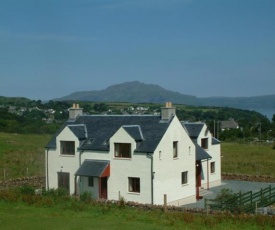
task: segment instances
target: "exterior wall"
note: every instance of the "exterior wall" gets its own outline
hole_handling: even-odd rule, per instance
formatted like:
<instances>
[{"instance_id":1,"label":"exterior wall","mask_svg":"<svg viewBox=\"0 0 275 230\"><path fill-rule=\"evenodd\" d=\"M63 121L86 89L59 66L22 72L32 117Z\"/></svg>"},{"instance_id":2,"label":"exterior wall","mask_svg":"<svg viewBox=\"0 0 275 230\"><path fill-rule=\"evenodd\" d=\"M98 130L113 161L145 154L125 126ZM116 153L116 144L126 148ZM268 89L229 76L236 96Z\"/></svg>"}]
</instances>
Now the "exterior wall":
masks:
<instances>
[{"instance_id":1,"label":"exterior wall","mask_svg":"<svg viewBox=\"0 0 275 230\"><path fill-rule=\"evenodd\" d=\"M133 201L143 203L151 203L151 167L151 162L146 153L133 153L136 148L136 143L134 139L122 128L110 139L111 170L111 175L108 181L108 185L111 189L108 190L108 199L118 199L119 194L123 197L128 201ZM122 158L114 158L114 143L131 143L132 149L132 156L130 159ZM136 177L140 178L140 193L135 193L129 192L128 183L128 177Z\"/></svg>"},{"instance_id":2,"label":"exterior wall","mask_svg":"<svg viewBox=\"0 0 275 230\"><path fill-rule=\"evenodd\" d=\"M49 183L48 187L51 188L58 188L58 175L57 177L58 172L63 172L70 173L70 194L73 194L75 189L74 186L75 182L74 181L74 175L79 166L79 152L77 152L77 149L79 145L79 141L75 136L70 130L70 129L66 127L57 137L56 140L56 149L54 150L49 150L48 153L48 179ZM75 143L75 155L60 155L60 141L74 141Z\"/></svg>"},{"instance_id":3,"label":"exterior wall","mask_svg":"<svg viewBox=\"0 0 275 230\"><path fill-rule=\"evenodd\" d=\"M215 186L217 186L221 184L221 165L220 148L220 144L212 145L212 137L211 132L207 131L207 127L205 124L198 138L197 137L197 142L201 147L201 139L204 138L208 138L208 149L204 150L213 158L208 160L202 160L202 179L201 183L202 183L201 187L205 188ZM211 174L210 170L211 162L215 162L215 172Z\"/></svg>"},{"instance_id":4,"label":"exterior wall","mask_svg":"<svg viewBox=\"0 0 275 230\"><path fill-rule=\"evenodd\" d=\"M195 170L195 147L193 143L186 132L183 128L177 117L175 117L172 122L161 141L154 154L154 165L153 169L154 173L154 204L163 204L164 200L164 194L168 195L167 196L167 203L179 205L195 202L195 177L196 179ZM183 185L181 183L181 173L188 170L188 183ZM173 156L173 141L178 141L178 157L174 159Z\"/></svg>"},{"instance_id":5,"label":"exterior wall","mask_svg":"<svg viewBox=\"0 0 275 230\"><path fill-rule=\"evenodd\" d=\"M93 183L94 181L94 186L92 187L88 186L88 177L85 177L83 176L78 179L79 188L78 186L79 192L78 194L81 194L85 192L91 192L93 198L95 198L95 199L99 197L99 178L95 177L94 176Z\"/></svg>"}]
</instances>

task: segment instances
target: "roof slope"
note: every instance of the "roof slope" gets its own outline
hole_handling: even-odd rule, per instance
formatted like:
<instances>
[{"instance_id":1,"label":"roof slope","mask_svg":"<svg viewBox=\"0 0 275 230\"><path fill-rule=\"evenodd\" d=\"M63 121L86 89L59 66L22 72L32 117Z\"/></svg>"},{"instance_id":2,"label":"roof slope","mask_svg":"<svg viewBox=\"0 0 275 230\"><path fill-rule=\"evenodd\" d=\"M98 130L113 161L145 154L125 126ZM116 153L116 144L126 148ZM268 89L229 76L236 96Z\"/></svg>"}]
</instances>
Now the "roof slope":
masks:
<instances>
[{"instance_id":1,"label":"roof slope","mask_svg":"<svg viewBox=\"0 0 275 230\"><path fill-rule=\"evenodd\" d=\"M140 142L137 146L136 152L148 152L152 153L155 149L166 131L172 120L171 118L168 122L163 122L160 118L160 116L148 115L86 115L84 116L78 116L75 120L65 124L63 128L67 125L79 125L81 124L86 126L87 135L85 140L84 140L79 148L81 150L109 151L109 140L117 131L122 126L135 140ZM56 148L56 138L62 130L61 128L56 134L46 147L47 148ZM81 131L79 136L83 137L83 133Z\"/></svg>"},{"instance_id":2,"label":"roof slope","mask_svg":"<svg viewBox=\"0 0 275 230\"><path fill-rule=\"evenodd\" d=\"M106 160L88 160L86 159L79 168L75 174L75 175L80 176L85 176L100 177L110 162Z\"/></svg>"},{"instance_id":3,"label":"roof slope","mask_svg":"<svg viewBox=\"0 0 275 230\"><path fill-rule=\"evenodd\" d=\"M186 129L190 137L191 138L193 139L198 137L202 129L205 124L206 123L193 123L181 122L181 123Z\"/></svg>"}]
</instances>

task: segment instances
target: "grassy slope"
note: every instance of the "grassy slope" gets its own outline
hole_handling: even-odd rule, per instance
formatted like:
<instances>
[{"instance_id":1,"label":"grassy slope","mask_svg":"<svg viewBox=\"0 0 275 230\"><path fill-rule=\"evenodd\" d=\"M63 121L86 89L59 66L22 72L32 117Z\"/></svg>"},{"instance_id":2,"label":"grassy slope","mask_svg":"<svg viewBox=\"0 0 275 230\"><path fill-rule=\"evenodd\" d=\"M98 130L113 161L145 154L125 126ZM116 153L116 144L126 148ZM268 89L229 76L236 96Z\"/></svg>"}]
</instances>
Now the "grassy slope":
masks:
<instances>
[{"instance_id":1,"label":"grassy slope","mask_svg":"<svg viewBox=\"0 0 275 230\"><path fill-rule=\"evenodd\" d=\"M240 229L244 230L269 229L273 229L274 225L274 220L267 216L263 217L250 217L246 215L241 216L223 215L209 216L178 212L171 212L165 213L161 211L142 211L137 209L129 208L110 207L102 205L90 206L81 211L77 211L72 207L50 207L30 206L24 203L18 202L17 203L0 201L0 229L38 229L113 229L129 229L133 230L138 229L148 230L155 229L215 229Z\"/></svg>"},{"instance_id":2,"label":"grassy slope","mask_svg":"<svg viewBox=\"0 0 275 230\"><path fill-rule=\"evenodd\" d=\"M273 145L269 144L257 144L253 143L249 144L233 143L222 143L221 147L222 149L222 173L234 173L238 174L259 175L265 175L275 177L275 149L272 149Z\"/></svg>"},{"instance_id":3,"label":"grassy slope","mask_svg":"<svg viewBox=\"0 0 275 230\"><path fill-rule=\"evenodd\" d=\"M18 177L30 176L39 175L44 175L44 147L50 139L51 135L32 135L14 134L0 133L0 180L4 180L4 169L6 178L7 179Z\"/></svg>"}]
</instances>

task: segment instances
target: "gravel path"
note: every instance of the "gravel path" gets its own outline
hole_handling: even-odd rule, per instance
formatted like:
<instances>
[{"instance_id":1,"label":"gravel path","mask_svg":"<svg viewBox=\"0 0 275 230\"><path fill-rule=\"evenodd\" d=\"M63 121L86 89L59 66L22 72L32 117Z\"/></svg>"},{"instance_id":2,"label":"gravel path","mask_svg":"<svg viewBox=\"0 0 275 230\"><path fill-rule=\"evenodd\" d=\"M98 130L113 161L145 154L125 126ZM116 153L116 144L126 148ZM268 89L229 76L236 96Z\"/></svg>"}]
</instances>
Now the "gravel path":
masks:
<instances>
[{"instance_id":1,"label":"gravel path","mask_svg":"<svg viewBox=\"0 0 275 230\"><path fill-rule=\"evenodd\" d=\"M241 191L242 193L252 191L252 192L256 192L260 191L261 188L266 188L271 185L273 187L275 187L275 183L252 182L244 181L243 181L223 180L220 186L218 186L208 189L210 190L205 190L201 191L201 194L204 198L211 199L215 198L219 192L223 189L229 189L233 191L233 193L237 193ZM197 208L204 208L204 205L205 199L201 199L201 200L195 203L184 205L184 207Z\"/></svg>"}]
</instances>

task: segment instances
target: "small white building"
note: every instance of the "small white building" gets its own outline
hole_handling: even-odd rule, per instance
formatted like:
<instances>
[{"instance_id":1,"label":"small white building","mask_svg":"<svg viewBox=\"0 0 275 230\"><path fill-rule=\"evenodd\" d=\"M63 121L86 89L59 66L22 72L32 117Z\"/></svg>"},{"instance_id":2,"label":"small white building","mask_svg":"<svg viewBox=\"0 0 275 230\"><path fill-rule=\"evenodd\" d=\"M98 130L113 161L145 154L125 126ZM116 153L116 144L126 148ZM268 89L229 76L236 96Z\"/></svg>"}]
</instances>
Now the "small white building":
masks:
<instances>
[{"instance_id":1,"label":"small white building","mask_svg":"<svg viewBox=\"0 0 275 230\"><path fill-rule=\"evenodd\" d=\"M77 104L70 109L70 118L64 125L53 137L46 147L45 159L46 169L46 189L64 187L68 189L71 194L79 195L86 191L91 192L93 197L114 200L118 200L122 197L128 201L155 204L163 204L163 198L166 193L168 204L179 205L196 202L199 197L198 191L201 186L212 186L219 185L221 180L220 161L220 142L212 138L204 123L194 138L188 125L181 123L175 114L176 109L168 102L159 115L83 115L82 110Z\"/></svg>"}]
</instances>

